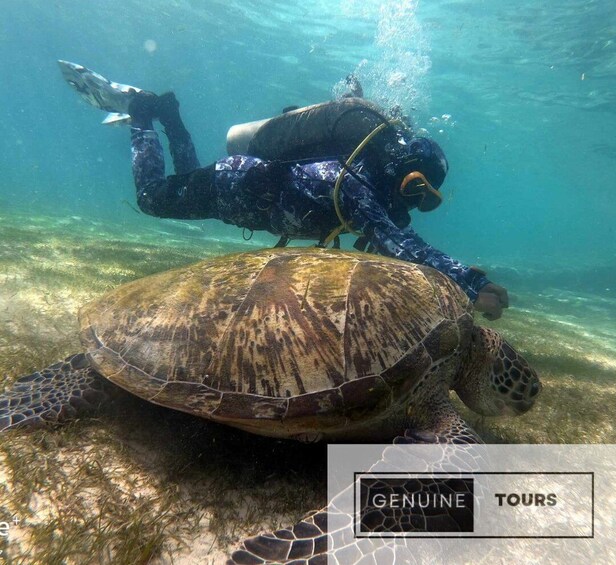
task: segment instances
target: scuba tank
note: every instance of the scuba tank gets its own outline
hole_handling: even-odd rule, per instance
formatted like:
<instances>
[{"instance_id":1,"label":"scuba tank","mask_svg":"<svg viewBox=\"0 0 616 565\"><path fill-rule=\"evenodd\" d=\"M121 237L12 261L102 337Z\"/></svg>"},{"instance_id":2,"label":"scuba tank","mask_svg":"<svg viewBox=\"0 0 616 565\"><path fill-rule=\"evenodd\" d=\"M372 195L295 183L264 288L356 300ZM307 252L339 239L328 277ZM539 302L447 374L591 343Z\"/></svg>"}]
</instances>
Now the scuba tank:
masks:
<instances>
[{"instance_id":1,"label":"scuba tank","mask_svg":"<svg viewBox=\"0 0 616 565\"><path fill-rule=\"evenodd\" d=\"M365 138L381 124L387 124L388 120L381 109L376 105L361 98L344 98L339 100L313 105L289 111L276 117L232 126L227 133L227 151L229 155L238 154L248 155L267 160L290 161L306 161L350 155Z\"/></svg>"}]
</instances>

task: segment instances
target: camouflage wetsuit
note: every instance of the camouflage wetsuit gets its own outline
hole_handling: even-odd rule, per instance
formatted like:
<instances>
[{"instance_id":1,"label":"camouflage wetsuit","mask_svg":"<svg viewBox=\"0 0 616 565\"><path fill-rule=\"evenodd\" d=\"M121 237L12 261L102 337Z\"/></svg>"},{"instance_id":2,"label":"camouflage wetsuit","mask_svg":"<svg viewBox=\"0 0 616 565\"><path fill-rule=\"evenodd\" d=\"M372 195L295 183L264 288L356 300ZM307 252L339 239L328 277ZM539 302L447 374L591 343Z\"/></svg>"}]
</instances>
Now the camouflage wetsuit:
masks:
<instances>
[{"instance_id":1,"label":"camouflage wetsuit","mask_svg":"<svg viewBox=\"0 0 616 565\"><path fill-rule=\"evenodd\" d=\"M176 174L166 179L162 146L157 133L148 127L142 128L134 124L132 128L132 164L139 207L146 213L154 216L183 219L204 219L213 218L251 230L263 230L291 238L305 237L321 239L340 224L335 212L332 196L334 185L341 168L339 161L284 165L248 156L232 156L224 158L205 168L201 168L190 136L184 127L166 127ZM389 191L378 189L380 181L360 166L354 168L366 184L348 174L342 184L340 198L343 215L355 229L365 234L378 253L433 267L456 281L472 300L476 300L479 290L490 281L481 272L466 266L424 242L409 225L409 213L393 206Z\"/></svg>"}]
</instances>

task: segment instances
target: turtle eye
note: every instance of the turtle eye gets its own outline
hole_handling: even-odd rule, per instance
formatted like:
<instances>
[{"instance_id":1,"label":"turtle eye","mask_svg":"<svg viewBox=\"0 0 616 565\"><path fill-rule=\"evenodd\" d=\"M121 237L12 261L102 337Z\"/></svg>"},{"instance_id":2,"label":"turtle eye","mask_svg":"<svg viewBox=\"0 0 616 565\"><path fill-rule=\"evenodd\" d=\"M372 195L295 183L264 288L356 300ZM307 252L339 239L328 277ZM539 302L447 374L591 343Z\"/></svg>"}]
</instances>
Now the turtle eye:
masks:
<instances>
[{"instance_id":1,"label":"turtle eye","mask_svg":"<svg viewBox=\"0 0 616 565\"><path fill-rule=\"evenodd\" d=\"M541 388L539 381L534 381L531 386L529 393L530 398L534 397L540 392Z\"/></svg>"}]
</instances>

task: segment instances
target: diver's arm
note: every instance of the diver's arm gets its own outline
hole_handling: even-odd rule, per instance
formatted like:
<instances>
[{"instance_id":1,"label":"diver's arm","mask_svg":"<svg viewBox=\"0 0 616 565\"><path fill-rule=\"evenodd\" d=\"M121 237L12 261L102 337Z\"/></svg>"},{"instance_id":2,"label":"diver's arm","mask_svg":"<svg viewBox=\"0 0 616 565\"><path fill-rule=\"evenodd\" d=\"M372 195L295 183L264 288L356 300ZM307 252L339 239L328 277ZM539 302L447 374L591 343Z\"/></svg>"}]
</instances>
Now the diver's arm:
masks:
<instances>
[{"instance_id":1,"label":"diver's arm","mask_svg":"<svg viewBox=\"0 0 616 565\"><path fill-rule=\"evenodd\" d=\"M376 226L372 232L371 242L378 251L386 255L432 267L453 279L464 291L472 301L477 300L480 290L490 282L482 272L467 266L429 245L410 227L402 231L392 224L389 226Z\"/></svg>"},{"instance_id":2,"label":"diver's arm","mask_svg":"<svg viewBox=\"0 0 616 565\"><path fill-rule=\"evenodd\" d=\"M455 281L474 302L477 298L480 290L490 282L482 272L467 266L429 245L411 228L401 230L390 220L385 209L371 197L369 192L359 189L356 193L356 205L351 217L353 227L366 235L378 252L384 255L426 265L435 268ZM357 193L362 192L360 197Z\"/></svg>"}]
</instances>

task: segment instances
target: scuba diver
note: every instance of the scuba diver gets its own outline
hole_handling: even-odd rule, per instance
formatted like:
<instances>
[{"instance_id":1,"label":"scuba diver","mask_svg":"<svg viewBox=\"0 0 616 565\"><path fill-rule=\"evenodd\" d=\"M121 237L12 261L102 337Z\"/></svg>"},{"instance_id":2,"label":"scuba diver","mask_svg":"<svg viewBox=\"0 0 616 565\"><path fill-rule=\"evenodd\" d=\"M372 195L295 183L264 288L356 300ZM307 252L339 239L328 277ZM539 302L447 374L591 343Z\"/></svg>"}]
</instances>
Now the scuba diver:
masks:
<instances>
[{"instance_id":1,"label":"scuba diver","mask_svg":"<svg viewBox=\"0 0 616 565\"><path fill-rule=\"evenodd\" d=\"M432 139L416 136L398 108L396 116L365 100L359 82L352 76L347 79L348 93L337 100L304 108L290 107L277 117L232 127L227 137L228 156L201 168L191 137L182 120L177 99L172 92L160 95L110 81L83 66L59 60L64 79L92 105L112 113L103 123L130 122L131 132L132 167L139 208L147 214L164 218L187 219L218 219L251 231L264 230L281 237L278 246L285 245L291 239L316 239L320 246L339 245L339 235L345 233L357 234L356 248L432 267L447 275L461 287L487 319L496 320L508 306L507 290L491 282L479 268L465 265L426 243L410 226L410 210L429 212L441 203L440 189L448 170L448 163L440 146ZM161 123L168 138L175 174L166 178L163 148L154 127L155 119Z\"/></svg>"}]
</instances>

